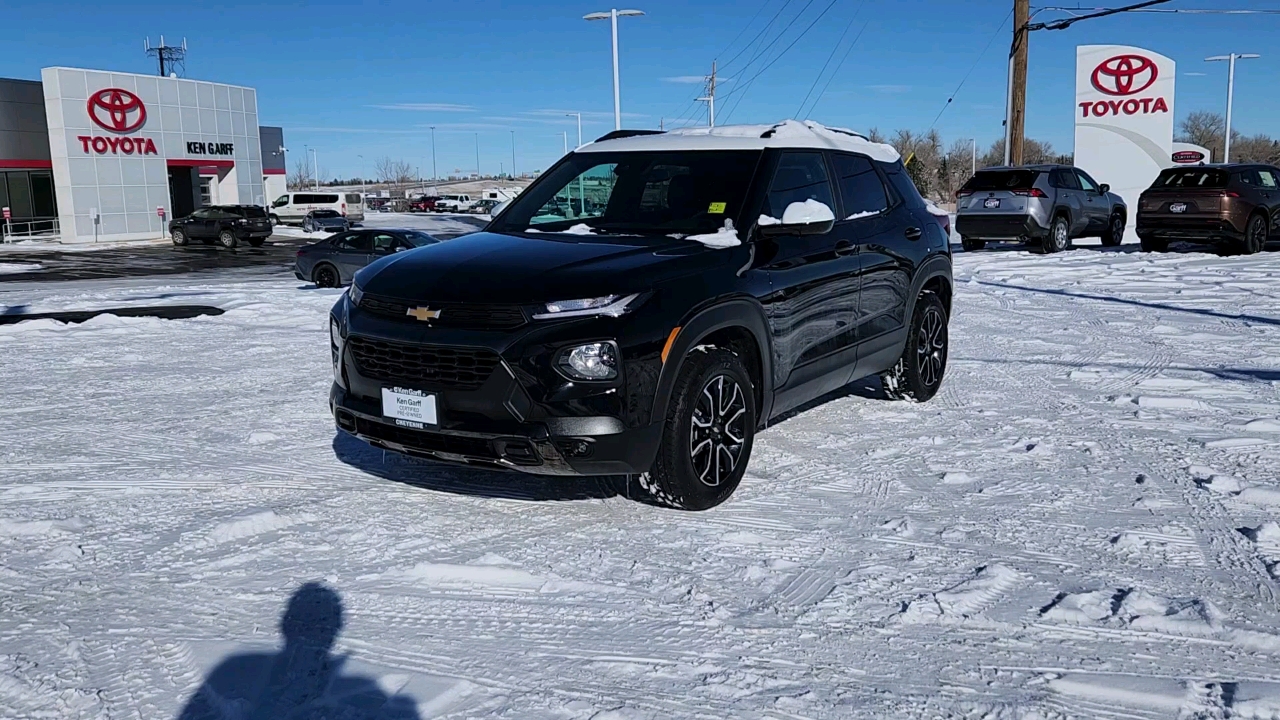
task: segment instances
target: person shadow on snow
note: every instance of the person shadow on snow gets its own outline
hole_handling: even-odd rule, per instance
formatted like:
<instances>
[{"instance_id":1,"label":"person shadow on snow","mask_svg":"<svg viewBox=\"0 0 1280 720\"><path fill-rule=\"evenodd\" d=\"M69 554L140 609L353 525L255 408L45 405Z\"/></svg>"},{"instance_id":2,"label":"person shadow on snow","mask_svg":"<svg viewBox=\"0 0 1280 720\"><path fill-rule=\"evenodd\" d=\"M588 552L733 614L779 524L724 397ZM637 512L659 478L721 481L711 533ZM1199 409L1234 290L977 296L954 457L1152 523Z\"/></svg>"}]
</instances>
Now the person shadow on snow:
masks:
<instances>
[{"instance_id":1,"label":"person shadow on snow","mask_svg":"<svg viewBox=\"0 0 1280 720\"><path fill-rule=\"evenodd\" d=\"M321 583L307 583L293 594L279 625L286 643L278 654L261 653L236 655L225 660L212 671L178 716L178 720L419 720L415 702L408 695L388 695L373 679L341 673L347 657L331 655L330 651L343 625L343 611L340 595Z\"/></svg>"}]
</instances>

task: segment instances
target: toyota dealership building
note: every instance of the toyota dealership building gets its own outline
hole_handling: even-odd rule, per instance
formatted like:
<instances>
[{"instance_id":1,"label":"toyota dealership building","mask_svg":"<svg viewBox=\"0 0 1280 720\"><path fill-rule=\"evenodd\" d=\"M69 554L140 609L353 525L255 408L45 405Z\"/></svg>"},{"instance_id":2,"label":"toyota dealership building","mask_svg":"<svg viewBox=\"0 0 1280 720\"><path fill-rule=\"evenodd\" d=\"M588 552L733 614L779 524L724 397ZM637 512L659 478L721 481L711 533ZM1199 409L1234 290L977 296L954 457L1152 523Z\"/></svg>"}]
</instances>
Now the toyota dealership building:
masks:
<instances>
[{"instance_id":1,"label":"toyota dealership building","mask_svg":"<svg viewBox=\"0 0 1280 720\"><path fill-rule=\"evenodd\" d=\"M0 79L0 207L8 208L8 234L18 237L30 232L59 234L63 243L157 238L166 234L166 221L210 204L265 204L284 192L285 154L282 129L259 126L256 90L250 88L177 78L57 67L42 69L40 81Z\"/></svg>"}]
</instances>

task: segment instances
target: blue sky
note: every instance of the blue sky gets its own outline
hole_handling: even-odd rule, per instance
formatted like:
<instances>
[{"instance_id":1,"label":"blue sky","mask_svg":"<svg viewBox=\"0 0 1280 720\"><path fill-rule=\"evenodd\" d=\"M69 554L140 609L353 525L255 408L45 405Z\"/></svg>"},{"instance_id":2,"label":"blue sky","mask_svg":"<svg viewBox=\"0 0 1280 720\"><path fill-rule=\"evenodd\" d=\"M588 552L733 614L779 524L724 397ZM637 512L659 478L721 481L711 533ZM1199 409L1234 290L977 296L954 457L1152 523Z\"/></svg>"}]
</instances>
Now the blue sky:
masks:
<instances>
[{"instance_id":1,"label":"blue sky","mask_svg":"<svg viewBox=\"0 0 1280 720\"><path fill-rule=\"evenodd\" d=\"M3 11L7 31L0 76L38 79L41 66L60 65L138 72L153 72L153 61L143 54L143 37L189 40L188 77L257 87L262 124L284 125L292 163L307 144L317 149L325 176L371 174L374 157L406 159L430 176L430 125L435 125L439 174L474 170L478 134L483 171L511 170L511 129L515 131L517 170L545 168L562 153L562 130L577 136L569 111L584 112L584 138L591 139L613 128L608 22L583 22L581 15L610 7L604 2L419 1L378 3L267 3L33 2L9 4ZM634 0L647 16L620 20L623 126L649 127L695 117L693 102L713 58L726 65L718 112L720 122L766 122L793 116L846 28L851 28L826 72L830 75L855 36L860 35L810 117L824 123L860 128L927 130L970 67L974 72L936 125L946 141L977 136L980 148L1002 134L1008 24L983 56L982 51L1008 17L1012 0L838 0L798 43L751 83L745 82L827 8L830 0ZM1225 63L1204 63L1203 57L1234 51L1263 53L1261 60L1241 61L1237 76L1236 128L1280 136L1280 98L1272 91L1280 77L1280 15L1252 16L1133 14L1081 23L1067 30L1032 35L1027 133L1068 152L1072 145L1075 45L1113 42L1143 45L1179 61L1177 116L1199 109L1221 111L1225 104ZM744 70L753 48L729 63L781 7L781 14L762 40L768 41L800 11L799 18L762 59ZM1280 0L1175 0L1166 7L1280 8ZM1119 5L1121 0L1070 1L1056 5Z\"/></svg>"}]
</instances>

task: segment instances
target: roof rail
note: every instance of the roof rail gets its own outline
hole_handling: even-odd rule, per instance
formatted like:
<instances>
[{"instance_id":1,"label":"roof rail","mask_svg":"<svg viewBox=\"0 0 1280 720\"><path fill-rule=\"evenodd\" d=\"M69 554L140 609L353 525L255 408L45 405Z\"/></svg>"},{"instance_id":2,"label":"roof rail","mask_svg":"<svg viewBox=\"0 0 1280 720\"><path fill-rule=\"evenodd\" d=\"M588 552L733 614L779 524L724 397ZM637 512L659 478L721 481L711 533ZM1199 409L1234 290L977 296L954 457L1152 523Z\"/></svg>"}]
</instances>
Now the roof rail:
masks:
<instances>
[{"instance_id":1,"label":"roof rail","mask_svg":"<svg viewBox=\"0 0 1280 720\"><path fill-rule=\"evenodd\" d=\"M664 134L664 131L634 129L630 130L623 129L612 131L596 139L594 142L599 142L616 139L638 136Z\"/></svg>"}]
</instances>

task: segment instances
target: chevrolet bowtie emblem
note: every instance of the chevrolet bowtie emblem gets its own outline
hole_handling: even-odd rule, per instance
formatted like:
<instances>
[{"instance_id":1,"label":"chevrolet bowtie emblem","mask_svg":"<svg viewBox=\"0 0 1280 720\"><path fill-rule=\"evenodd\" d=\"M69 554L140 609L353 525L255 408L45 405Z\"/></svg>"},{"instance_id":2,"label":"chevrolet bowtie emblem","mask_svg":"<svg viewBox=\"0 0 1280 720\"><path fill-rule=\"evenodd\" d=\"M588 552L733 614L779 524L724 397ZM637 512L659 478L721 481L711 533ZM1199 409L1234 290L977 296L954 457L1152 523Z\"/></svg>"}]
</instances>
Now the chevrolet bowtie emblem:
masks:
<instances>
[{"instance_id":1,"label":"chevrolet bowtie emblem","mask_svg":"<svg viewBox=\"0 0 1280 720\"><path fill-rule=\"evenodd\" d=\"M420 321L428 322L437 319L441 316L442 311L438 310L433 310L428 307L415 307L407 310L406 315L411 316Z\"/></svg>"}]
</instances>

